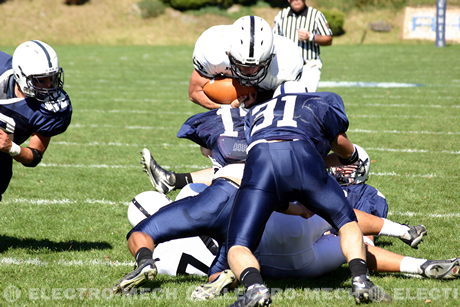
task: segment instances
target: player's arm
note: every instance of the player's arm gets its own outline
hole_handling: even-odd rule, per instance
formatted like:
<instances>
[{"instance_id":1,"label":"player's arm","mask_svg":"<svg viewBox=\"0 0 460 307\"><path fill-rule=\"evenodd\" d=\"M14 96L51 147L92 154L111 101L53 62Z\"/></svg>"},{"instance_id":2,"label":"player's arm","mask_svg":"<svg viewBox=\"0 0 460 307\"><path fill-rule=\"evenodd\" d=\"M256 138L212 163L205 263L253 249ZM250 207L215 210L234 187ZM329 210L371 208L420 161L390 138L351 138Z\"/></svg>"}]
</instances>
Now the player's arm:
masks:
<instances>
[{"instance_id":1,"label":"player's arm","mask_svg":"<svg viewBox=\"0 0 460 307\"><path fill-rule=\"evenodd\" d=\"M191 75L189 83L189 88L188 92L189 94L189 98L191 101L208 109L215 109L221 106L210 99L204 92L203 88L211 79L208 78L202 75L195 69L194 69Z\"/></svg>"},{"instance_id":2,"label":"player's arm","mask_svg":"<svg viewBox=\"0 0 460 307\"><path fill-rule=\"evenodd\" d=\"M30 137L29 146L27 147L23 147L16 144L9 139L8 134L1 130L0 131L0 151L8 153L17 161L28 167L33 167L37 166L40 162L44 153L46 150L50 141L51 137L43 136L39 134L34 134Z\"/></svg>"},{"instance_id":3,"label":"player's arm","mask_svg":"<svg viewBox=\"0 0 460 307\"><path fill-rule=\"evenodd\" d=\"M336 137L331 143L332 149L339 157L341 164L346 165L352 164L358 160L358 154L352 142L350 141L345 133L339 133Z\"/></svg>"}]
</instances>

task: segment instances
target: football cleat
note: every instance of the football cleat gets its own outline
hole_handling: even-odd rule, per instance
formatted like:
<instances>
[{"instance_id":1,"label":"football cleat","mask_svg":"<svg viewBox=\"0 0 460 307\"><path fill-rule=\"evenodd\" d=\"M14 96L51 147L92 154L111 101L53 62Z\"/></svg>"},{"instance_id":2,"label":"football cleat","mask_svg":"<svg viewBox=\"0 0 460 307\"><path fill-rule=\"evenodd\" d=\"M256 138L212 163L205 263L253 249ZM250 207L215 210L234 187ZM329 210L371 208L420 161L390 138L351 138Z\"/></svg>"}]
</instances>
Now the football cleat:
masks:
<instances>
[{"instance_id":1,"label":"football cleat","mask_svg":"<svg viewBox=\"0 0 460 307\"><path fill-rule=\"evenodd\" d=\"M459 270L460 272L460 258L452 258L454 259L442 260L428 260L420 266L422 270L422 275L429 278L440 279L454 279L460 276Z\"/></svg>"},{"instance_id":2,"label":"football cleat","mask_svg":"<svg viewBox=\"0 0 460 307\"><path fill-rule=\"evenodd\" d=\"M428 234L427 233L426 227L423 225L410 226L405 224L402 224L408 227L409 227L408 233L410 237L410 239L400 238L403 242L416 249L418 248L418 244L422 241L424 235Z\"/></svg>"},{"instance_id":3,"label":"football cleat","mask_svg":"<svg viewBox=\"0 0 460 307\"><path fill-rule=\"evenodd\" d=\"M391 296L386 293L383 289L373 284L367 275L361 275L355 276L352 280L352 294L355 299L356 304L375 302L389 302L392 300Z\"/></svg>"},{"instance_id":4,"label":"football cleat","mask_svg":"<svg viewBox=\"0 0 460 307\"><path fill-rule=\"evenodd\" d=\"M154 259L148 259L142 261L135 269L135 270L127 274L121 279L117 283L112 290L114 294L119 293L129 293L130 289L136 288L144 284L149 281L151 281L155 278L157 274L157 270Z\"/></svg>"},{"instance_id":5,"label":"football cleat","mask_svg":"<svg viewBox=\"0 0 460 307\"><path fill-rule=\"evenodd\" d=\"M166 194L173 190L175 186L176 180L174 172L168 171L164 169L156 162L148 149L144 148L141 153L141 163L151 182L154 188L158 191L162 193Z\"/></svg>"},{"instance_id":6,"label":"football cleat","mask_svg":"<svg viewBox=\"0 0 460 307\"><path fill-rule=\"evenodd\" d=\"M248 287L244 294L237 299L230 307L242 307L263 306L270 306L271 302L271 298L269 289L265 285L261 284L255 284L249 287Z\"/></svg>"},{"instance_id":7,"label":"football cleat","mask_svg":"<svg viewBox=\"0 0 460 307\"><path fill-rule=\"evenodd\" d=\"M218 296L222 293L222 290L226 287L230 286L231 284L235 282L236 278L231 270L225 270L212 282L206 283L199 286L192 292L191 297L192 300L205 300L212 299Z\"/></svg>"}]
</instances>

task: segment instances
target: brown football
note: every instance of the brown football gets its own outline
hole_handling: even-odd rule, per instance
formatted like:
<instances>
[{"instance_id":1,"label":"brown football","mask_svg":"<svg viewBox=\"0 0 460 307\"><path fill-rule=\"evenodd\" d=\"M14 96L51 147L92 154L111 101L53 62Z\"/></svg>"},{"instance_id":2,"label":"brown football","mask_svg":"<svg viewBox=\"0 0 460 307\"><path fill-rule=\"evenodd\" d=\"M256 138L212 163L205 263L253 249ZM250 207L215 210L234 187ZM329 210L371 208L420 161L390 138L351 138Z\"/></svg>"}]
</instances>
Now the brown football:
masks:
<instances>
[{"instance_id":1,"label":"brown football","mask_svg":"<svg viewBox=\"0 0 460 307\"><path fill-rule=\"evenodd\" d=\"M213 79L207 82L203 88L205 94L212 100L217 103L224 104L229 104L233 101L239 97L247 95L251 93L255 93L256 91L255 87L251 86L244 86L239 83L236 79L228 78L221 78L219 79Z\"/></svg>"}]
</instances>

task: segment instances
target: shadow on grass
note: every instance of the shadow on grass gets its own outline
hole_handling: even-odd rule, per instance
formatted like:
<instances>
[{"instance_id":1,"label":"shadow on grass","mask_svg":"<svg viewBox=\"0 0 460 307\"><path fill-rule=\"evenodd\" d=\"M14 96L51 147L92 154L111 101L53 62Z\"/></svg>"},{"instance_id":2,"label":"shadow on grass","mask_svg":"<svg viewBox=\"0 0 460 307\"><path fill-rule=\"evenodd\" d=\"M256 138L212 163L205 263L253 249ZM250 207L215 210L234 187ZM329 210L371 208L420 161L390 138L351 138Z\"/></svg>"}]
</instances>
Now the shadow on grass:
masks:
<instances>
[{"instance_id":1,"label":"shadow on grass","mask_svg":"<svg viewBox=\"0 0 460 307\"><path fill-rule=\"evenodd\" d=\"M339 267L339 268L329 273L316 278L280 279L266 279L267 285L273 288L287 289L289 288L298 289L311 288L309 289L328 288L343 288L345 283L351 280L349 269L346 267Z\"/></svg>"},{"instance_id":2,"label":"shadow on grass","mask_svg":"<svg viewBox=\"0 0 460 307\"><path fill-rule=\"evenodd\" d=\"M105 249L112 249L112 247L109 243L105 242L74 241L55 242L47 239L19 238L4 235L0 235L0 253L12 248L23 248L33 250L37 250L46 249L53 252L78 251L84 251L96 249L100 250Z\"/></svg>"}]
</instances>

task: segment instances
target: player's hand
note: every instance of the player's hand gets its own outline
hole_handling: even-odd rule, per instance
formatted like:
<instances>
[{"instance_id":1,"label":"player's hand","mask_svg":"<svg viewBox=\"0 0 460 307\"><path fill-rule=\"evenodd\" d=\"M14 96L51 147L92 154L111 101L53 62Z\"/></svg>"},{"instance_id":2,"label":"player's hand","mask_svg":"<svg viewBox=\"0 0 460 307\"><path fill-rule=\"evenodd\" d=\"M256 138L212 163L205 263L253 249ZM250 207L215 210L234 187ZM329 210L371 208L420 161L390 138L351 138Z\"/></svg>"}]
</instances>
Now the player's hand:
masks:
<instances>
[{"instance_id":1,"label":"player's hand","mask_svg":"<svg viewBox=\"0 0 460 307\"><path fill-rule=\"evenodd\" d=\"M310 37L311 34L305 29L299 29L297 30L298 34L298 39L303 41L307 41Z\"/></svg>"},{"instance_id":2,"label":"player's hand","mask_svg":"<svg viewBox=\"0 0 460 307\"><path fill-rule=\"evenodd\" d=\"M0 151L8 153L12 145L12 142L7 133L1 129L0 130Z\"/></svg>"},{"instance_id":3,"label":"player's hand","mask_svg":"<svg viewBox=\"0 0 460 307\"><path fill-rule=\"evenodd\" d=\"M246 96L242 96L245 98L240 102L244 105L244 107L248 108L255 104L257 99L257 92L253 92L255 93L250 93L250 94Z\"/></svg>"}]
</instances>

